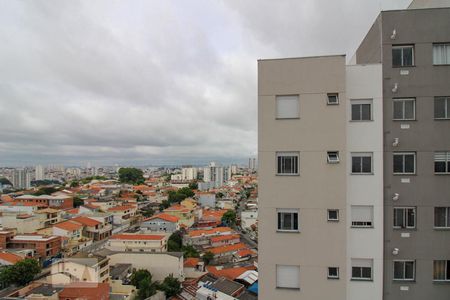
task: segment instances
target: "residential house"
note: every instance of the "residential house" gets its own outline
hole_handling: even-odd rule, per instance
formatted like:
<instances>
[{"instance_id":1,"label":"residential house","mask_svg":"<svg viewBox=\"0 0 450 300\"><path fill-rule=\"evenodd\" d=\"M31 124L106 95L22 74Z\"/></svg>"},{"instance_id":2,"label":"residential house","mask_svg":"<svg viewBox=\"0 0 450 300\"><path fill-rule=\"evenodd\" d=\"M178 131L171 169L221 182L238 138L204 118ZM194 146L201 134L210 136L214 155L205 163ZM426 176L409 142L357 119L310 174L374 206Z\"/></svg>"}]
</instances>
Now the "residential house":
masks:
<instances>
[{"instance_id":1,"label":"residential house","mask_svg":"<svg viewBox=\"0 0 450 300\"><path fill-rule=\"evenodd\" d=\"M24 259L25 258L21 256L16 254L4 251L0 252L0 267L2 266L6 266L13 265L18 262Z\"/></svg>"},{"instance_id":2,"label":"residential house","mask_svg":"<svg viewBox=\"0 0 450 300\"><path fill-rule=\"evenodd\" d=\"M83 236L94 240L95 241L99 241L108 238L111 234L112 229L110 224L105 224L92 218L83 216L80 216L70 219L71 221L79 223L83 225Z\"/></svg>"},{"instance_id":3,"label":"residential house","mask_svg":"<svg viewBox=\"0 0 450 300\"><path fill-rule=\"evenodd\" d=\"M194 224L195 220L194 209L191 209L186 207L179 204L175 204L164 210L164 213L177 217L179 220L180 225L183 225L189 228L190 227Z\"/></svg>"},{"instance_id":4,"label":"residential house","mask_svg":"<svg viewBox=\"0 0 450 300\"><path fill-rule=\"evenodd\" d=\"M44 235L31 234L27 235L17 235L11 238L10 239L7 245L8 248L17 249L34 249L35 255L41 259L44 259L55 256L61 252L61 237L57 236L46 236Z\"/></svg>"},{"instance_id":5,"label":"residential house","mask_svg":"<svg viewBox=\"0 0 450 300\"><path fill-rule=\"evenodd\" d=\"M219 227L215 228L204 230L203 229L199 230L190 230L183 238L183 244L186 245L199 245L197 246L206 245L210 245L211 243L211 238L217 236L230 235L235 232L230 228L228 227Z\"/></svg>"},{"instance_id":6,"label":"residential house","mask_svg":"<svg viewBox=\"0 0 450 300\"><path fill-rule=\"evenodd\" d=\"M63 290L59 294L59 300L81 300L79 299L88 300L110 300L110 287L109 283L97 283L75 282L77 283L72 283L68 285L64 286Z\"/></svg>"},{"instance_id":7,"label":"residential house","mask_svg":"<svg viewBox=\"0 0 450 300\"><path fill-rule=\"evenodd\" d=\"M148 231L157 232L163 232L172 233L180 229L179 222L179 218L175 216L165 213L161 213L146 219L141 223L140 228Z\"/></svg>"},{"instance_id":8,"label":"residential house","mask_svg":"<svg viewBox=\"0 0 450 300\"><path fill-rule=\"evenodd\" d=\"M119 251L142 252L163 252L167 251L167 236L163 235L137 234L115 234L110 237L105 247L113 251Z\"/></svg>"}]
</instances>

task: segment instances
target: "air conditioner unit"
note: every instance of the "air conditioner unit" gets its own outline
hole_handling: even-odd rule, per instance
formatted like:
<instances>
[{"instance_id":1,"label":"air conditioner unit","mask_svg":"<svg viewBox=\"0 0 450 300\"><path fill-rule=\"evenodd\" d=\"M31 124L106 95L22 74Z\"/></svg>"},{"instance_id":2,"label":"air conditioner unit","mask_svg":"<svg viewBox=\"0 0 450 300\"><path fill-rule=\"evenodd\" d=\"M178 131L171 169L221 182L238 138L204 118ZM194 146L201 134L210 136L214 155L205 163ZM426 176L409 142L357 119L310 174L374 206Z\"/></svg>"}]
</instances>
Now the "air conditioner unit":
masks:
<instances>
[{"instance_id":1,"label":"air conditioner unit","mask_svg":"<svg viewBox=\"0 0 450 300\"><path fill-rule=\"evenodd\" d=\"M396 33L397 35L396 30L395 28L392 32L391 36L390 37L393 41L396 37Z\"/></svg>"},{"instance_id":2,"label":"air conditioner unit","mask_svg":"<svg viewBox=\"0 0 450 300\"><path fill-rule=\"evenodd\" d=\"M397 147L399 144L399 138L394 138L394 140L392 144L393 147Z\"/></svg>"},{"instance_id":3,"label":"air conditioner unit","mask_svg":"<svg viewBox=\"0 0 450 300\"><path fill-rule=\"evenodd\" d=\"M398 193L394 193L393 197L392 198L393 201L397 201L399 198L399 194Z\"/></svg>"}]
</instances>

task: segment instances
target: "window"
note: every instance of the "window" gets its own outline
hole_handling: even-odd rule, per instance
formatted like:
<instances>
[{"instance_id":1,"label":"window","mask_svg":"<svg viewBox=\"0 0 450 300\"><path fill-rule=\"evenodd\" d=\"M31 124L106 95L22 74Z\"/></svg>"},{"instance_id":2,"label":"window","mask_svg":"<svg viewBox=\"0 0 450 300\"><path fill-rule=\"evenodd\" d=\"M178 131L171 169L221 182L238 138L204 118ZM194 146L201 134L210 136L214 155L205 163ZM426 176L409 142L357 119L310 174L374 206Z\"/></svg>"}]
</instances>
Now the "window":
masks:
<instances>
[{"instance_id":1,"label":"window","mask_svg":"<svg viewBox=\"0 0 450 300\"><path fill-rule=\"evenodd\" d=\"M327 104L330 105L338 105L339 103L339 98L337 93L331 93L327 94Z\"/></svg>"},{"instance_id":2,"label":"window","mask_svg":"<svg viewBox=\"0 0 450 300\"><path fill-rule=\"evenodd\" d=\"M330 164L334 164L339 163L339 152L337 151L331 151L327 152L327 162Z\"/></svg>"},{"instance_id":3,"label":"window","mask_svg":"<svg viewBox=\"0 0 450 300\"><path fill-rule=\"evenodd\" d=\"M372 172L372 153L352 153L352 173L355 174L371 174Z\"/></svg>"},{"instance_id":4,"label":"window","mask_svg":"<svg viewBox=\"0 0 450 300\"><path fill-rule=\"evenodd\" d=\"M392 62L393 67L404 67L413 66L414 64L414 46L412 45L405 45L401 46L393 46L392 49L392 56L393 64Z\"/></svg>"},{"instance_id":5,"label":"window","mask_svg":"<svg viewBox=\"0 0 450 300\"><path fill-rule=\"evenodd\" d=\"M299 152L277 152L277 174L280 175L298 175L298 166Z\"/></svg>"},{"instance_id":6,"label":"window","mask_svg":"<svg viewBox=\"0 0 450 300\"><path fill-rule=\"evenodd\" d=\"M415 120L415 104L416 100L413 98L409 98L405 99L393 99L393 119L396 120Z\"/></svg>"},{"instance_id":7,"label":"window","mask_svg":"<svg viewBox=\"0 0 450 300\"><path fill-rule=\"evenodd\" d=\"M447 97L435 97L434 102L434 118L437 119L450 119L450 96L445 96Z\"/></svg>"},{"instance_id":8,"label":"window","mask_svg":"<svg viewBox=\"0 0 450 300\"><path fill-rule=\"evenodd\" d=\"M352 221L351 225L352 227L363 228L368 228L373 227L373 206L366 206L352 205L351 208L351 221Z\"/></svg>"},{"instance_id":9,"label":"window","mask_svg":"<svg viewBox=\"0 0 450 300\"><path fill-rule=\"evenodd\" d=\"M394 260L394 275L393 279L395 280L399 280L410 281L415 279L415 261L411 260Z\"/></svg>"},{"instance_id":10,"label":"window","mask_svg":"<svg viewBox=\"0 0 450 300\"><path fill-rule=\"evenodd\" d=\"M393 227L396 228L404 228L408 229L417 227L416 226L416 208L414 207L394 207L394 214Z\"/></svg>"},{"instance_id":11,"label":"window","mask_svg":"<svg viewBox=\"0 0 450 300\"><path fill-rule=\"evenodd\" d=\"M339 219L339 210L337 209L328 209L327 212L327 220L330 221L338 221Z\"/></svg>"},{"instance_id":12,"label":"window","mask_svg":"<svg viewBox=\"0 0 450 300\"><path fill-rule=\"evenodd\" d=\"M434 227L437 228L450 228L450 207L435 207L434 216Z\"/></svg>"},{"instance_id":13,"label":"window","mask_svg":"<svg viewBox=\"0 0 450 300\"><path fill-rule=\"evenodd\" d=\"M278 211L277 209L278 221L278 231L293 231L297 232L299 228L298 223L298 210L284 209L279 209Z\"/></svg>"},{"instance_id":14,"label":"window","mask_svg":"<svg viewBox=\"0 0 450 300\"><path fill-rule=\"evenodd\" d=\"M351 120L354 121L368 121L372 120L372 101L373 100L370 99L366 100L351 100Z\"/></svg>"},{"instance_id":15,"label":"window","mask_svg":"<svg viewBox=\"0 0 450 300\"><path fill-rule=\"evenodd\" d=\"M433 280L436 281L450 281L450 260L437 260L433 261Z\"/></svg>"},{"instance_id":16,"label":"window","mask_svg":"<svg viewBox=\"0 0 450 300\"><path fill-rule=\"evenodd\" d=\"M328 267L328 273L327 278L330 279L339 279L339 268L337 267Z\"/></svg>"},{"instance_id":17,"label":"window","mask_svg":"<svg viewBox=\"0 0 450 300\"><path fill-rule=\"evenodd\" d=\"M433 47L433 64L436 65L449 65L450 63L450 43L446 43L442 44L434 44Z\"/></svg>"},{"instance_id":18,"label":"window","mask_svg":"<svg viewBox=\"0 0 450 300\"><path fill-rule=\"evenodd\" d=\"M277 288L299 289L300 287L299 278L300 268L299 266L287 265L277 265L276 268L277 284Z\"/></svg>"},{"instance_id":19,"label":"window","mask_svg":"<svg viewBox=\"0 0 450 300\"><path fill-rule=\"evenodd\" d=\"M288 95L284 96L276 96L276 118L279 119L288 119L299 118L299 96L297 95Z\"/></svg>"},{"instance_id":20,"label":"window","mask_svg":"<svg viewBox=\"0 0 450 300\"><path fill-rule=\"evenodd\" d=\"M393 170L394 174L415 174L416 157L416 153L414 152L398 152L393 154Z\"/></svg>"},{"instance_id":21,"label":"window","mask_svg":"<svg viewBox=\"0 0 450 300\"><path fill-rule=\"evenodd\" d=\"M371 259L353 259L351 260L352 268L352 275L351 279L354 280L372 280L372 272L373 260Z\"/></svg>"},{"instance_id":22,"label":"window","mask_svg":"<svg viewBox=\"0 0 450 300\"><path fill-rule=\"evenodd\" d=\"M435 152L434 157L434 165L435 173L443 173L450 174L450 151L445 151L447 152Z\"/></svg>"}]
</instances>

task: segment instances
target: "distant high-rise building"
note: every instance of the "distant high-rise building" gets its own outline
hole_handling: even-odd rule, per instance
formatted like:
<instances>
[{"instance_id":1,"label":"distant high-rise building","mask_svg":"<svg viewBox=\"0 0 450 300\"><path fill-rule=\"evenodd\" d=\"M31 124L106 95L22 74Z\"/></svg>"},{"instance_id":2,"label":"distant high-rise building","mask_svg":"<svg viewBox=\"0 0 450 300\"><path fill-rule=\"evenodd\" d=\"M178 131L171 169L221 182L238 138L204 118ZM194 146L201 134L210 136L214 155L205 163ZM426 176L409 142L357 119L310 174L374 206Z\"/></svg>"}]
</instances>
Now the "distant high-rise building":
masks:
<instances>
[{"instance_id":1,"label":"distant high-rise building","mask_svg":"<svg viewBox=\"0 0 450 300\"><path fill-rule=\"evenodd\" d=\"M24 169L17 169L15 170L14 170L11 183L12 183L14 188L19 189L27 189L31 187L31 174L29 173Z\"/></svg>"},{"instance_id":2,"label":"distant high-rise building","mask_svg":"<svg viewBox=\"0 0 450 300\"><path fill-rule=\"evenodd\" d=\"M211 162L208 166L204 168L204 174L203 181L206 182L212 182L214 186L215 187L219 187L223 185L224 181L224 168L218 165L217 166L215 162Z\"/></svg>"},{"instance_id":3,"label":"distant high-rise building","mask_svg":"<svg viewBox=\"0 0 450 300\"><path fill-rule=\"evenodd\" d=\"M230 175L232 175L237 174L238 170L238 166L234 164L230 166Z\"/></svg>"},{"instance_id":4,"label":"distant high-rise building","mask_svg":"<svg viewBox=\"0 0 450 300\"><path fill-rule=\"evenodd\" d=\"M41 165L37 165L35 168L35 180L44 180L45 176L45 171L43 166Z\"/></svg>"},{"instance_id":5,"label":"distant high-rise building","mask_svg":"<svg viewBox=\"0 0 450 300\"><path fill-rule=\"evenodd\" d=\"M189 167L185 168L182 168L182 175L181 173L182 180L193 180L197 179L197 168Z\"/></svg>"},{"instance_id":6,"label":"distant high-rise building","mask_svg":"<svg viewBox=\"0 0 450 300\"><path fill-rule=\"evenodd\" d=\"M251 170L256 170L256 158L249 158L248 163L248 168Z\"/></svg>"}]
</instances>

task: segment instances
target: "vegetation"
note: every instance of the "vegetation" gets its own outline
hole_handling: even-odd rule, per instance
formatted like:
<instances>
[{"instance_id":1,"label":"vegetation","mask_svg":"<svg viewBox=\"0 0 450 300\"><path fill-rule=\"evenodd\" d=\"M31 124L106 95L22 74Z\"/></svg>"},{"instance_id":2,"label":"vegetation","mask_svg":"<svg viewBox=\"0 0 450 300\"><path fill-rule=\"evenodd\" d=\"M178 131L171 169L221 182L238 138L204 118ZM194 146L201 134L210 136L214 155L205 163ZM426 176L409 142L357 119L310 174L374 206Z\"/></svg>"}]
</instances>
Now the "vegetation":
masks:
<instances>
[{"instance_id":1,"label":"vegetation","mask_svg":"<svg viewBox=\"0 0 450 300\"><path fill-rule=\"evenodd\" d=\"M171 297L175 296L181 292L181 285L180 281L171 274L165 278L161 284L159 288L160 290L164 291L167 299Z\"/></svg>"},{"instance_id":2,"label":"vegetation","mask_svg":"<svg viewBox=\"0 0 450 300\"><path fill-rule=\"evenodd\" d=\"M73 204L75 208L80 206L84 204L84 200L79 197L75 196L73 199Z\"/></svg>"},{"instance_id":3,"label":"vegetation","mask_svg":"<svg viewBox=\"0 0 450 300\"><path fill-rule=\"evenodd\" d=\"M222 223L226 224L228 226L232 226L236 224L236 212L232 210L228 210L222 217Z\"/></svg>"},{"instance_id":4,"label":"vegetation","mask_svg":"<svg viewBox=\"0 0 450 300\"><path fill-rule=\"evenodd\" d=\"M182 236L180 231L174 231L176 232L172 233L168 240L168 251L171 252L177 252L182 251Z\"/></svg>"},{"instance_id":5,"label":"vegetation","mask_svg":"<svg viewBox=\"0 0 450 300\"><path fill-rule=\"evenodd\" d=\"M0 274L0 282L6 285L14 284L15 285L22 286L27 284L33 280L35 276L41 272L41 268L38 261L29 258L22 260L11 266L7 266L1 269Z\"/></svg>"},{"instance_id":6,"label":"vegetation","mask_svg":"<svg viewBox=\"0 0 450 300\"><path fill-rule=\"evenodd\" d=\"M135 168L120 168L118 174L119 172L119 181L123 183L134 184L140 184L144 183L143 171L141 169Z\"/></svg>"},{"instance_id":7,"label":"vegetation","mask_svg":"<svg viewBox=\"0 0 450 300\"><path fill-rule=\"evenodd\" d=\"M195 194L191 188L187 187L184 187L179 189L175 192L176 191L169 191L168 194L168 200L170 204L175 203L179 203L183 200L190 197L193 197Z\"/></svg>"},{"instance_id":8,"label":"vegetation","mask_svg":"<svg viewBox=\"0 0 450 300\"><path fill-rule=\"evenodd\" d=\"M193 182L189 184L189 188L192 190L197 190L198 188L198 184L197 182Z\"/></svg>"},{"instance_id":9,"label":"vegetation","mask_svg":"<svg viewBox=\"0 0 450 300\"><path fill-rule=\"evenodd\" d=\"M72 187L70 188L77 187L80 185L79 181L75 180L74 180L70 183L70 187Z\"/></svg>"},{"instance_id":10,"label":"vegetation","mask_svg":"<svg viewBox=\"0 0 450 300\"><path fill-rule=\"evenodd\" d=\"M142 211L142 215L145 217L150 217L154 215L155 211L151 208L147 209Z\"/></svg>"},{"instance_id":11,"label":"vegetation","mask_svg":"<svg viewBox=\"0 0 450 300\"><path fill-rule=\"evenodd\" d=\"M206 265L209 265L210 263L214 258L214 254L211 252L209 251L205 253L202 257L202 259Z\"/></svg>"},{"instance_id":12,"label":"vegetation","mask_svg":"<svg viewBox=\"0 0 450 300\"><path fill-rule=\"evenodd\" d=\"M218 192L216 195L216 197L220 199L224 197L224 194L222 192Z\"/></svg>"},{"instance_id":13,"label":"vegetation","mask_svg":"<svg viewBox=\"0 0 450 300\"><path fill-rule=\"evenodd\" d=\"M185 258L193 257L198 258L200 256L198 251L191 245L186 245L188 246L182 246L181 251L182 249Z\"/></svg>"},{"instance_id":14,"label":"vegetation","mask_svg":"<svg viewBox=\"0 0 450 300\"><path fill-rule=\"evenodd\" d=\"M45 195L51 195L53 193L58 191L58 189L54 187L42 187L37 190L37 191L32 194L36 196Z\"/></svg>"},{"instance_id":15,"label":"vegetation","mask_svg":"<svg viewBox=\"0 0 450 300\"><path fill-rule=\"evenodd\" d=\"M83 184L86 184L92 181L93 180L104 180L108 179L104 176L91 176L83 178L79 181Z\"/></svg>"},{"instance_id":16,"label":"vegetation","mask_svg":"<svg viewBox=\"0 0 450 300\"><path fill-rule=\"evenodd\" d=\"M158 287L156 282L152 282L152 277L151 273L147 270L143 269L139 269L141 270L134 271L130 279L132 285L137 286L135 287L139 290L137 294L136 299L142 300L152 296L156 294L157 288Z\"/></svg>"},{"instance_id":17,"label":"vegetation","mask_svg":"<svg viewBox=\"0 0 450 300\"><path fill-rule=\"evenodd\" d=\"M3 177L1 178L0 179L0 184L5 185L12 185L12 184L7 178Z\"/></svg>"},{"instance_id":18,"label":"vegetation","mask_svg":"<svg viewBox=\"0 0 450 300\"><path fill-rule=\"evenodd\" d=\"M170 204L168 200L163 200L161 204L160 205L159 210L162 211L167 208L170 207Z\"/></svg>"}]
</instances>

